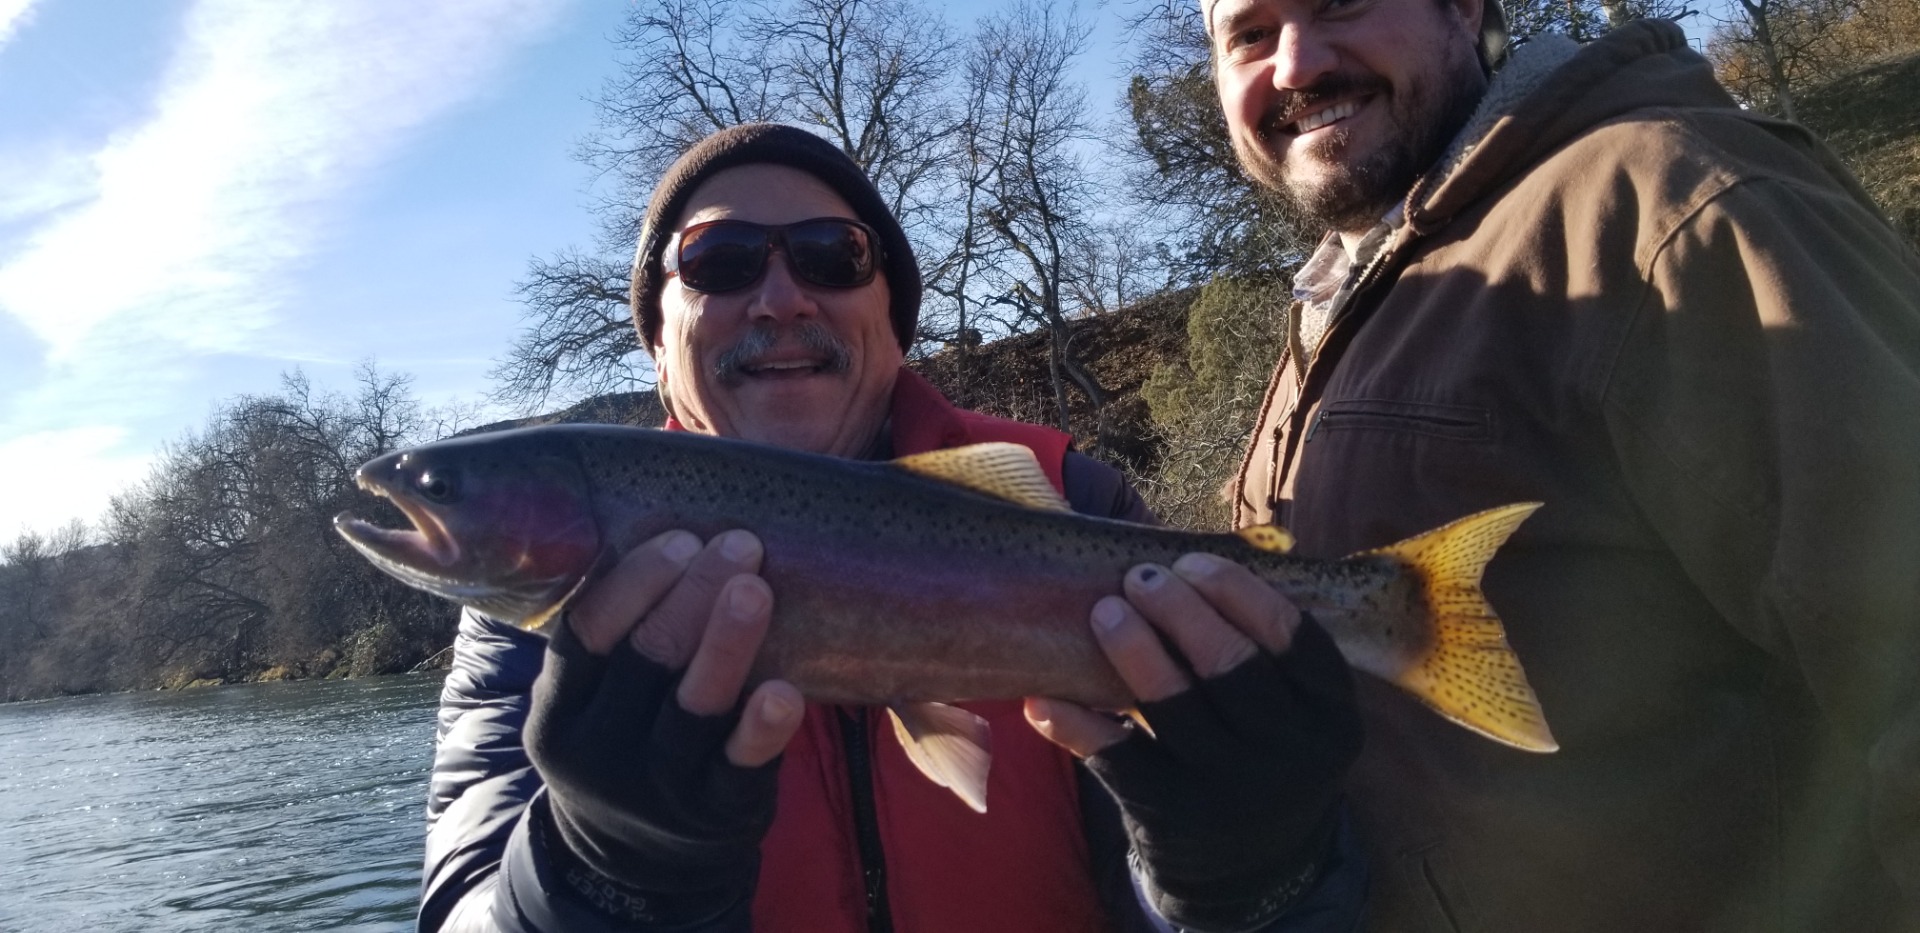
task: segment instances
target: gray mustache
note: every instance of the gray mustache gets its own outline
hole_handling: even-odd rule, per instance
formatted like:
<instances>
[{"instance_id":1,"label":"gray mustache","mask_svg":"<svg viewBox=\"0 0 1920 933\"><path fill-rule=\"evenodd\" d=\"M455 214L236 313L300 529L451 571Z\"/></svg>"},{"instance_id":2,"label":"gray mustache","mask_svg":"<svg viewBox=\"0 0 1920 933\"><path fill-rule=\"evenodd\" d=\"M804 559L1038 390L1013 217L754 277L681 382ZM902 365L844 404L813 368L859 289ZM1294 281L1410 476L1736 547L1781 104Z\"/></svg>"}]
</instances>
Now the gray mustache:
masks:
<instances>
[{"instance_id":1,"label":"gray mustache","mask_svg":"<svg viewBox=\"0 0 1920 933\"><path fill-rule=\"evenodd\" d=\"M737 343L723 352L714 362L714 376L724 384L736 384L746 376L746 368L771 352L781 344L783 337L796 341L807 351L824 357L823 372L836 374L845 372L851 366L851 351L845 343L822 324L808 321L783 329L771 323L758 324Z\"/></svg>"}]
</instances>

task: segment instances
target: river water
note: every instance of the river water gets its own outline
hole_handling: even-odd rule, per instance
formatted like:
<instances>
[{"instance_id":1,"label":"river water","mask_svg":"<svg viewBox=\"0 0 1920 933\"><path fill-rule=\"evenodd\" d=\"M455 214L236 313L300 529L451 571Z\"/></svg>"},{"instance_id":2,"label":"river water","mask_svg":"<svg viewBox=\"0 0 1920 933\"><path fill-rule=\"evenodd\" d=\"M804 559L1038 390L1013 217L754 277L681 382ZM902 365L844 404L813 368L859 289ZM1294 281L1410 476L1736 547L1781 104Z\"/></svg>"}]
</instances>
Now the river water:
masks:
<instances>
[{"instance_id":1,"label":"river water","mask_svg":"<svg viewBox=\"0 0 1920 933\"><path fill-rule=\"evenodd\" d=\"M414 675L327 682L265 684L0 705L0 933L86 933L242 930L396 931L410 929L420 876L424 803L439 675Z\"/></svg>"}]
</instances>

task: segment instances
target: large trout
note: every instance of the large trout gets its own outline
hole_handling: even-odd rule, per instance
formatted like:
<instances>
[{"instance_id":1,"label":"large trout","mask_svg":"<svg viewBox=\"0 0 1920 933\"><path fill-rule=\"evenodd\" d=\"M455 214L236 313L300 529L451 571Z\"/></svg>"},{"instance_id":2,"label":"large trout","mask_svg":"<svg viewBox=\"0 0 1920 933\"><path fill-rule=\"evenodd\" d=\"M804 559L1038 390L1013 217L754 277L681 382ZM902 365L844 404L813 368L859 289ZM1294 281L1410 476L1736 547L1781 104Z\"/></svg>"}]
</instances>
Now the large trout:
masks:
<instances>
[{"instance_id":1,"label":"large trout","mask_svg":"<svg viewBox=\"0 0 1920 933\"><path fill-rule=\"evenodd\" d=\"M567 425L506 431L435 443L372 460L356 474L362 488L390 499L416 527L389 531L342 514L335 526L369 560L401 581L535 631L550 625L573 594L627 550L670 528L705 536L748 528L765 544L761 573L775 593L774 617L752 679L783 678L817 702L888 705L904 746L928 775L984 810L985 763L983 722L943 703L1047 695L1116 711L1135 701L1088 631L1089 610L1101 596L1120 593L1124 572L1139 562L1170 564L1185 552L1204 551L1246 564L1324 626L1352 665L1409 691L1443 716L1490 738L1533 752L1557 749L1534 694L1478 584L1484 564L1537 503L1515 504L1473 515L1406 541L1332 561L1290 556L1285 531L1266 525L1234 534L1202 534L1083 516L1070 511L1025 447L988 443L881 462L858 462L707 436L637 428ZM930 734L957 738L977 764L951 760L952 742L923 742Z\"/></svg>"}]
</instances>

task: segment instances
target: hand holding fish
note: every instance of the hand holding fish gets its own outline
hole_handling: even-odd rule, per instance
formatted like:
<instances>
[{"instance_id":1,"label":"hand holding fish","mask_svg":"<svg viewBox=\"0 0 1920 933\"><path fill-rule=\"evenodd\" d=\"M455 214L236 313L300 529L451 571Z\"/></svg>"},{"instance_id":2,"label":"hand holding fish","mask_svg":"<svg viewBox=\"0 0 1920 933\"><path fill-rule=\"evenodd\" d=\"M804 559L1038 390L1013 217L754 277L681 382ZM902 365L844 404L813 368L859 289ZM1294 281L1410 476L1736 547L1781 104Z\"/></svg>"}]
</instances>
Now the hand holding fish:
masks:
<instances>
[{"instance_id":1,"label":"hand holding fish","mask_svg":"<svg viewBox=\"0 0 1920 933\"><path fill-rule=\"evenodd\" d=\"M719 535L705 545L686 531L662 533L625 555L612 570L580 594L555 633L535 691L526 732L529 753L549 788L547 845L567 884L602 911L622 920L668 924L701 920L743 907L758 869L758 848L773 816L777 757L800 725L803 700L789 683L764 681L740 704L742 688L772 615L772 593L757 572L763 549L755 536L738 530Z\"/></svg>"},{"instance_id":2,"label":"hand holding fish","mask_svg":"<svg viewBox=\"0 0 1920 933\"><path fill-rule=\"evenodd\" d=\"M689 532L666 532L626 557L606 578L581 594L568 617L574 632L591 653L605 655L625 636L639 654L675 670L686 668L675 695L683 709L698 716L720 716L734 711L771 617L772 591L755 573L764 550L756 537L745 531L724 532L705 545ZM773 680L760 684L749 698L725 750L731 764L754 768L777 757L798 728L803 701L797 690L784 681ZM683 579L674 569L684 571L688 586L662 591Z\"/></svg>"},{"instance_id":3,"label":"hand holding fish","mask_svg":"<svg viewBox=\"0 0 1920 933\"><path fill-rule=\"evenodd\" d=\"M1039 732L1083 758L1118 803L1156 911L1182 927L1247 929L1265 923L1311 887L1332 843L1340 782L1360 748L1361 731L1348 668L1330 637L1244 566L1210 555L1189 553L1168 567L1137 565L1124 577L1124 597L1105 597L1092 610L1092 628L1102 649L1136 697L1146 729L1128 728L1076 704L1046 699L1029 700L1028 715ZM1166 649L1162 636L1186 659L1184 664Z\"/></svg>"}]
</instances>

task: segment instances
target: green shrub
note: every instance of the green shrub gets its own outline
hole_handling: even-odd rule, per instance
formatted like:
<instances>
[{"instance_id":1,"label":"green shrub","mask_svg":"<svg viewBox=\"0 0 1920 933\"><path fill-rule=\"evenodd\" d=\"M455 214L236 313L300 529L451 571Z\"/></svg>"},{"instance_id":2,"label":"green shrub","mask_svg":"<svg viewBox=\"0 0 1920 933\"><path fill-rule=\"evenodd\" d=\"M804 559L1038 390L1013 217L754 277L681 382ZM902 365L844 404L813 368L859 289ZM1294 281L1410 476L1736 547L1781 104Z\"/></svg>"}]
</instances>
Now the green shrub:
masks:
<instances>
[{"instance_id":1,"label":"green shrub","mask_svg":"<svg viewBox=\"0 0 1920 933\"><path fill-rule=\"evenodd\" d=\"M1284 342L1284 320L1290 292L1284 284L1270 279L1222 278L1204 287L1188 311L1188 345L1185 363L1158 365L1140 390L1165 446L1159 465L1151 475L1139 478L1148 502L1168 524L1199 530L1226 530L1230 518L1225 491L1238 466L1268 380Z\"/></svg>"}]
</instances>

